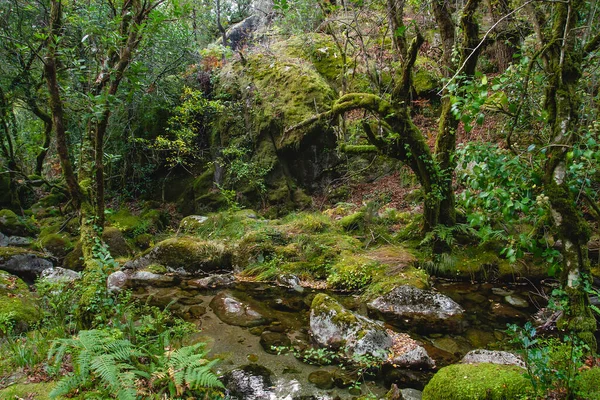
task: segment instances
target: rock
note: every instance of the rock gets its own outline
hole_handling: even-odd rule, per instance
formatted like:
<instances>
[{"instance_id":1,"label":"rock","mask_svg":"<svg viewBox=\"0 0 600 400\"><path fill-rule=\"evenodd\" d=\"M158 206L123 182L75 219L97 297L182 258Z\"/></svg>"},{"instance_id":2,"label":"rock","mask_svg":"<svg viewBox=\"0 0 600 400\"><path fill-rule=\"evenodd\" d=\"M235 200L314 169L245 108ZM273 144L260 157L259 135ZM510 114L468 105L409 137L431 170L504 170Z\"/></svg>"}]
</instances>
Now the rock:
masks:
<instances>
[{"instance_id":1,"label":"rock","mask_svg":"<svg viewBox=\"0 0 600 400\"><path fill-rule=\"evenodd\" d=\"M202 227L202 226L209 218L205 216L195 215L189 215L181 220L179 227L179 231L186 233L196 233L198 229Z\"/></svg>"},{"instance_id":2,"label":"rock","mask_svg":"<svg viewBox=\"0 0 600 400\"><path fill-rule=\"evenodd\" d=\"M40 278L46 281L54 283L59 283L72 282L81 278L81 276L78 272L66 269L59 267L51 267L41 272Z\"/></svg>"},{"instance_id":3,"label":"rock","mask_svg":"<svg viewBox=\"0 0 600 400\"><path fill-rule=\"evenodd\" d=\"M464 311L461 306L447 296L428 290L422 290L411 286L405 285L396 288L384 295L375 299L367 304L369 313L385 320L389 323L400 328L413 329L419 331L462 331L464 327Z\"/></svg>"},{"instance_id":4,"label":"rock","mask_svg":"<svg viewBox=\"0 0 600 400\"><path fill-rule=\"evenodd\" d=\"M73 245L69 239L69 238L59 234L49 234L44 236L40 238L41 247L48 252L60 259L62 259L73 249Z\"/></svg>"},{"instance_id":5,"label":"rock","mask_svg":"<svg viewBox=\"0 0 600 400\"><path fill-rule=\"evenodd\" d=\"M25 249L10 247L0 248L0 269L21 277L32 280L37 277L46 269L53 267L53 264L47 257L40 253Z\"/></svg>"},{"instance_id":6,"label":"rock","mask_svg":"<svg viewBox=\"0 0 600 400\"><path fill-rule=\"evenodd\" d=\"M417 346L412 349L405 352L390 359L388 362L399 368L424 369L430 369L435 367L435 362L429 355L425 349L421 346Z\"/></svg>"},{"instance_id":7,"label":"rock","mask_svg":"<svg viewBox=\"0 0 600 400\"><path fill-rule=\"evenodd\" d=\"M118 292L125 289L128 280L128 276L125 272L121 271L117 271L110 274L107 279L107 287L109 292Z\"/></svg>"},{"instance_id":8,"label":"rock","mask_svg":"<svg viewBox=\"0 0 600 400\"><path fill-rule=\"evenodd\" d=\"M326 294L320 293L312 301L310 316L310 328L313 339L319 346L339 350L346 356L369 354L381 358L382 360L386 359L392 346L392 338L380 324L368 318L352 313Z\"/></svg>"},{"instance_id":9,"label":"rock","mask_svg":"<svg viewBox=\"0 0 600 400\"><path fill-rule=\"evenodd\" d=\"M23 236L27 237L31 236L36 233L37 233L37 229L31 224L27 224L12 211L7 209L2 209L0 212L0 232L7 236Z\"/></svg>"},{"instance_id":10,"label":"rock","mask_svg":"<svg viewBox=\"0 0 600 400\"><path fill-rule=\"evenodd\" d=\"M179 237L165 240L157 244L149 251L144 255L134 260L127 262L123 268L127 269L140 270L152 264L157 264L165 266L169 272L176 273L180 275L190 275L194 276L212 274L222 271L232 271L231 252L223 244L209 241L198 240L190 237Z\"/></svg>"},{"instance_id":11,"label":"rock","mask_svg":"<svg viewBox=\"0 0 600 400\"><path fill-rule=\"evenodd\" d=\"M71 252L67 254L63 261L63 265L65 268L77 271L82 271L85 267L83 260L83 253L81 243L77 242L74 248Z\"/></svg>"},{"instance_id":12,"label":"rock","mask_svg":"<svg viewBox=\"0 0 600 400\"><path fill-rule=\"evenodd\" d=\"M422 392L418 390L409 388L405 389L402 389L401 392L403 400L421 400L422 398Z\"/></svg>"},{"instance_id":13,"label":"rock","mask_svg":"<svg viewBox=\"0 0 600 400\"><path fill-rule=\"evenodd\" d=\"M456 364L445 367L439 370L423 390L422 400L455 399L513 399L527 397L532 391L531 382L524 376L522 368L510 365L485 364Z\"/></svg>"},{"instance_id":14,"label":"rock","mask_svg":"<svg viewBox=\"0 0 600 400\"><path fill-rule=\"evenodd\" d=\"M529 303L524 299L521 297L517 295L508 295L504 297L504 298L507 303L515 307L520 308L525 308L529 307Z\"/></svg>"},{"instance_id":15,"label":"rock","mask_svg":"<svg viewBox=\"0 0 600 400\"><path fill-rule=\"evenodd\" d=\"M302 299L296 298L287 297L285 298L277 298L272 301L270 305L273 309L286 312L297 312L303 310L307 308L307 306Z\"/></svg>"},{"instance_id":16,"label":"rock","mask_svg":"<svg viewBox=\"0 0 600 400\"><path fill-rule=\"evenodd\" d=\"M260 343L263 348L265 352L272 354L278 354L281 350L275 349L283 347L286 348L283 352L286 352L291 345L291 341L285 333L268 331L264 331L261 335L260 339Z\"/></svg>"},{"instance_id":17,"label":"rock","mask_svg":"<svg viewBox=\"0 0 600 400\"><path fill-rule=\"evenodd\" d=\"M190 287L201 289L210 289L223 288L228 287L232 285L236 282L235 276L231 274L220 274L216 275L212 275L205 278L190 280L185 283Z\"/></svg>"},{"instance_id":18,"label":"rock","mask_svg":"<svg viewBox=\"0 0 600 400\"><path fill-rule=\"evenodd\" d=\"M32 245L32 239L27 237L15 236L7 236L0 232L0 247L26 247Z\"/></svg>"},{"instance_id":19,"label":"rock","mask_svg":"<svg viewBox=\"0 0 600 400\"><path fill-rule=\"evenodd\" d=\"M513 294L515 292L513 291L502 288L495 287L491 289L492 293L499 296L508 296Z\"/></svg>"},{"instance_id":20,"label":"rock","mask_svg":"<svg viewBox=\"0 0 600 400\"><path fill-rule=\"evenodd\" d=\"M472 349L472 348L467 340L459 337L456 338L444 337L442 338L432 339L433 346L448 353L452 354L456 356L462 356Z\"/></svg>"},{"instance_id":21,"label":"rock","mask_svg":"<svg viewBox=\"0 0 600 400\"><path fill-rule=\"evenodd\" d=\"M231 371L224 375L222 380L229 393L229 397L247 400L270 400L275 398L274 396L272 374L268 369L262 366L251 364Z\"/></svg>"},{"instance_id":22,"label":"rock","mask_svg":"<svg viewBox=\"0 0 600 400\"><path fill-rule=\"evenodd\" d=\"M9 237L5 235L1 232L0 233L0 247L5 247L9 246Z\"/></svg>"},{"instance_id":23,"label":"rock","mask_svg":"<svg viewBox=\"0 0 600 400\"><path fill-rule=\"evenodd\" d=\"M472 364L487 363L503 365L514 365L525 369L525 364L521 358L509 352L501 351L496 351L481 349L476 350L473 350L466 354L460 362L464 364Z\"/></svg>"},{"instance_id":24,"label":"rock","mask_svg":"<svg viewBox=\"0 0 600 400\"><path fill-rule=\"evenodd\" d=\"M123 257L129 257L132 253L131 249L129 245L126 241L124 237L122 232L118 229L114 227L106 227L103 232L102 239L106 244L110 252L112 257L116 258Z\"/></svg>"},{"instance_id":25,"label":"rock","mask_svg":"<svg viewBox=\"0 0 600 400\"><path fill-rule=\"evenodd\" d=\"M516 319L527 319L526 315L520 311L508 305L499 303L493 303L491 307L491 314L497 319L503 321L513 321Z\"/></svg>"},{"instance_id":26,"label":"rock","mask_svg":"<svg viewBox=\"0 0 600 400\"><path fill-rule=\"evenodd\" d=\"M433 373L429 371L422 371L398 368L393 368L388 366L383 369L382 375L385 385L388 386L395 384L399 387L416 389L417 390L423 390L425 384L431 377Z\"/></svg>"},{"instance_id":27,"label":"rock","mask_svg":"<svg viewBox=\"0 0 600 400\"><path fill-rule=\"evenodd\" d=\"M333 375L329 372L324 370L318 370L310 373L308 377L308 381L313 384L319 389L328 390L332 389L334 386L334 379Z\"/></svg>"},{"instance_id":28,"label":"rock","mask_svg":"<svg viewBox=\"0 0 600 400\"><path fill-rule=\"evenodd\" d=\"M294 275L290 274L279 275L276 279L276 284L280 286L286 287L294 290L300 293L302 293L304 290L298 277Z\"/></svg>"},{"instance_id":29,"label":"rock","mask_svg":"<svg viewBox=\"0 0 600 400\"><path fill-rule=\"evenodd\" d=\"M250 327L267 324L270 320L265 317L253 306L243 302L228 292L221 292L214 297L210 304L210 306L219 319L227 324L245 327Z\"/></svg>"},{"instance_id":30,"label":"rock","mask_svg":"<svg viewBox=\"0 0 600 400\"><path fill-rule=\"evenodd\" d=\"M38 321L41 316L35 306L36 300L33 294L29 290L27 285L18 277L10 274L4 271L0 271L0 313L4 318L3 325L5 328L10 327L13 332L21 332L26 330L33 324ZM4 336L4 332L0 331L0 336Z\"/></svg>"}]
</instances>

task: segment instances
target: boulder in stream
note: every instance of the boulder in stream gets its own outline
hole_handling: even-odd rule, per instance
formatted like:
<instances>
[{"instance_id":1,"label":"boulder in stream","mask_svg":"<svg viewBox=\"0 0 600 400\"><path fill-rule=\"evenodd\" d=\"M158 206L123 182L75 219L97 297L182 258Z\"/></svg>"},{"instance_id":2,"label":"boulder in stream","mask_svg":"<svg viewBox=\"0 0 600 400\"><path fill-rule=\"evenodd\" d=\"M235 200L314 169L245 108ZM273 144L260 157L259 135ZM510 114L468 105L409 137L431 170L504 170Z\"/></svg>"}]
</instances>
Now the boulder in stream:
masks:
<instances>
[{"instance_id":1,"label":"boulder in stream","mask_svg":"<svg viewBox=\"0 0 600 400\"><path fill-rule=\"evenodd\" d=\"M239 299L229 292L221 292L214 297L210 304L210 306L219 319L227 324L232 325L246 327L252 327L260 325L264 325L268 323L269 319L261 314L256 306L250 304Z\"/></svg>"},{"instance_id":2,"label":"boulder in stream","mask_svg":"<svg viewBox=\"0 0 600 400\"><path fill-rule=\"evenodd\" d=\"M375 299L367 304L370 315L380 318L393 325L400 328L421 331L462 331L464 327L464 309L457 303L445 295L429 290L424 290L408 285L404 285L395 288L386 294Z\"/></svg>"},{"instance_id":3,"label":"boulder in stream","mask_svg":"<svg viewBox=\"0 0 600 400\"><path fill-rule=\"evenodd\" d=\"M311 306L310 321L310 327L313 339L320 346L342 351L344 355L348 356L368 354L379 357L383 360L387 358L393 343L392 339L381 324L363 316L353 313L345 308L330 296L320 292L314 299Z\"/></svg>"}]
</instances>

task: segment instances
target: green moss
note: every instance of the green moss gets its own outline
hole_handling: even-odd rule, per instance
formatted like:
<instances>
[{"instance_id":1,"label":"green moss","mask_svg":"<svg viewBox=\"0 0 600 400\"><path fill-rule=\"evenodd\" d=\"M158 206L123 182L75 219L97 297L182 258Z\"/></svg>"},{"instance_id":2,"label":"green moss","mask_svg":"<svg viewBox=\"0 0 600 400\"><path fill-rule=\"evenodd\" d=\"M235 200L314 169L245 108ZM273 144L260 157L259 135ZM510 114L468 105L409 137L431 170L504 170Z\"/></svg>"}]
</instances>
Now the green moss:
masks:
<instances>
[{"instance_id":1,"label":"green moss","mask_svg":"<svg viewBox=\"0 0 600 400\"><path fill-rule=\"evenodd\" d=\"M441 368L423 390L423 400L462 400L466 399L475 400L510 400L519 398L531 393L531 384L524 376L524 370L518 367L492 364L456 364Z\"/></svg>"},{"instance_id":2,"label":"green moss","mask_svg":"<svg viewBox=\"0 0 600 400\"><path fill-rule=\"evenodd\" d=\"M333 298L323 293L320 293L316 295L311 304L311 310L316 314L329 314L333 313L332 322L337 323L353 324L357 323L357 318L353 313L347 310Z\"/></svg>"},{"instance_id":3,"label":"green moss","mask_svg":"<svg viewBox=\"0 0 600 400\"><path fill-rule=\"evenodd\" d=\"M141 250L145 250L149 248L153 245L153 240L154 236L150 234L142 234L137 236L133 239L133 243L137 248Z\"/></svg>"},{"instance_id":4,"label":"green moss","mask_svg":"<svg viewBox=\"0 0 600 400\"><path fill-rule=\"evenodd\" d=\"M131 237L135 236L133 231L141 231L137 233L139 234L146 232L142 232L145 228L146 223L138 216L132 214L127 208L122 208L117 212L109 215L108 219L113 227L117 228L126 235Z\"/></svg>"},{"instance_id":5,"label":"green moss","mask_svg":"<svg viewBox=\"0 0 600 400\"><path fill-rule=\"evenodd\" d=\"M41 237L40 242L42 248L48 251L52 254L60 258L64 258L73 248L73 245L69 238L60 234L54 233Z\"/></svg>"},{"instance_id":6,"label":"green moss","mask_svg":"<svg viewBox=\"0 0 600 400\"><path fill-rule=\"evenodd\" d=\"M440 80L434 74L429 71L425 69L421 69L413 72L413 86L418 97L428 97L435 93L440 87Z\"/></svg>"},{"instance_id":7,"label":"green moss","mask_svg":"<svg viewBox=\"0 0 600 400\"><path fill-rule=\"evenodd\" d=\"M106 243L113 258L126 257L131 255L131 249L128 244L125 240L121 231L114 227L106 227L103 232L102 236L102 240Z\"/></svg>"},{"instance_id":8,"label":"green moss","mask_svg":"<svg viewBox=\"0 0 600 400\"><path fill-rule=\"evenodd\" d=\"M330 267L327 282L332 288L347 290L359 290L364 288L372 282L373 278L382 272L384 268L381 264L362 255L346 253L341 257Z\"/></svg>"},{"instance_id":9,"label":"green moss","mask_svg":"<svg viewBox=\"0 0 600 400\"><path fill-rule=\"evenodd\" d=\"M174 269L181 268L185 270L197 268L202 268L203 265L209 265L214 266L219 265L225 269L229 263L231 255L228 249L220 243L205 241L200 241L194 238L188 237L180 237L165 240L156 245L155 252L158 263L162 264Z\"/></svg>"},{"instance_id":10,"label":"green moss","mask_svg":"<svg viewBox=\"0 0 600 400\"><path fill-rule=\"evenodd\" d=\"M16 331L22 331L26 329L40 318L40 314L35 306L36 300L34 296L29 290L27 285L19 278L4 271L0 271L0 313L3 317L3 319L11 321Z\"/></svg>"},{"instance_id":11,"label":"green moss","mask_svg":"<svg viewBox=\"0 0 600 400\"><path fill-rule=\"evenodd\" d=\"M427 289L430 287L429 282L429 276L426 271L410 266L394 271L394 268L388 268L383 270L376 276L372 278L372 283L366 290L363 296L367 299L371 299L389 292L396 287L404 285L410 285L422 289Z\"/></svg>"},{"instance_id":12,"label":"green moss","mask_svg":"<svg viewBox=\"0 0 600 400\"><path fill-rule=\"evenodd\" d=\"M12 210L4 209L0 211L0 232L10 236L14 235L19 236L29 236L37 232L37 228L33 224L29 223L16 215Z\"/></svg>"},{"instance_id":13,"label":"green moss","mask_svg":"<svg viewBox=\"0 0 600 400\"><path fill-rule=\"evenodd\" d=\"M77 271L81 271L84 269L83 254L81 242L77 242L74 247L72 251L68 253L63 261L63 265L65 268Z\"/></svg>"},{"instance_id":14,"label":"green moss","mask_svg":"<svg viewBox=\"0 0 600 400\"><path fill-rule=\"evenodd\" d=\"M305 212L303 213L293 213L282 219L283 226L281 228L288 232L299 233L319 233L329 231L332 225L330 218L321 213L311 213Z\"/></svg>"},{"instance_id":15,"label":"green moss","mask_svg":"<svg viewBox=\"0 0 600 400\"><path fill-rule=\"evenodd\" d=\"M145 268L146 271L157 274L164 274L167 272L167 268L165 266L158 264L151 264Z\"/></svg>"},{"instance_id":16,"label":"green moss","mask_svg":"<svg viewBox=\"0 0 600 400\"><path fill-rule=\"evenodd\" d=\"M38 203L43 207L50 207L57 206L67 200L65 195L61 193L56 193L58 194L50 194L40 199Z\"/></svg>"},{"instance_id":17,"label":"green moss","mask_svg":"<svg viewBox=\"0 0 600 400\"><path fill-rule=\"evenodd\" d=\"M352 214L344 217L340 220L340 224L343 229L347 231L351 231L360 230L364 227L365 219L365 213L361 211Z\"/></svg>"},{"instance_id":18,"label":"green moss","mask_svg":"<svg viewBox=\"0 0 600 400\"><path fill-rule=\"evenodd\" d=\"M584 370L580 372L576 387L576 391L581 398L592 400L600 400L600 389L599 385L600 379L600 368L596 367L588 370Z\"/></svg>"},{"instance_id":19,"label":"green moss","mask_svg":"<svg viewBox=\"0 0 600 400\"><path fill-rule=\"evenodd\" d=\"M210 211L216 211L227 207L227 202L225 198L218 189L214 186L214 166L210 166L200 175L196 177L186 189L177 201L178 208L181 213L185 215L195 214Z\"/></svg>"},{"instance_id":20,"label":"green moss","mask_svg":"<svg viewBox=\"0 0 600 400\"><path fill-rule=\"evenodd\" d=\"M21 399L44 400L50 400L49 394L53 389L56 384L53 382L40 382L38 383L19 383L0 390L0 398L5 399Z\"/></svg>"}]
</instances>

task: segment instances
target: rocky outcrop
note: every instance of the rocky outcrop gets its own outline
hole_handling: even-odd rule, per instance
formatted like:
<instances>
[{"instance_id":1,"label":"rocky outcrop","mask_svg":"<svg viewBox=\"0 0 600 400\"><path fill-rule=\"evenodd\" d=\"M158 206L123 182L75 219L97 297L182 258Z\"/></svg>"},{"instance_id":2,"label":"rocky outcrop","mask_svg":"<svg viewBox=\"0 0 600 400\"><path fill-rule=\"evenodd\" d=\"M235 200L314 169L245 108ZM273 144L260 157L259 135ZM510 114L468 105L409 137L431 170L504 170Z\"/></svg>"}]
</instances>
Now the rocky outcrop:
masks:
<instances>
[{"instance_id":1,"label":"rocky outcrop","mask_svg":"<svg viewBox=\"0 0 600 400\"><path fill-rule=\"evenodd\" d=\"M426 330L430 331L461 331L465 326L463 317L464 309L457 303L445 295L429 290L423 290L407 285L396 288L384 295L375 299L367 304L370 315L383 319L387 322L399 328L420 331Z\"/></svg>"}]
</instances>

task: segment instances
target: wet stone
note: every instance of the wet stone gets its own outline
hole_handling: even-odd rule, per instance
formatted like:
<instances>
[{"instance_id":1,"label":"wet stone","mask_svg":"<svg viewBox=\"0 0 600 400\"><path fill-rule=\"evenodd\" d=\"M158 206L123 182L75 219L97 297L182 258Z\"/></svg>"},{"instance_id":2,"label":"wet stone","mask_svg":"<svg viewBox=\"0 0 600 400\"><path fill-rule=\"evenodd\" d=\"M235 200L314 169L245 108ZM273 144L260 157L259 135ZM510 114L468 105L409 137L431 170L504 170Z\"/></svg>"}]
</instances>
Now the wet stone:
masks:
<instances>
[{"instance_id":1,"label":"wet stone","mask_svg":"<svg viewBox=\"0 0 600 400\"><path fill-rule=\"evenodd\" d=\"M526 315L520 311L508 305L500 303L493 303L491 309L491 314L496 318L500 320L505 320L524 319L526 318Z\"/></svg>"},{"instance_id":2,"label":"wet stone","mask_svg":"<svg viewBox=\"0 0 600 400\"><path fill-rule=\"evenodd\" d=\"M199 305L193 305L189 307L188 311L192 317L197 318L203 316L206 312L206 307Z\"/></svg>"},{"instance_id":3,"label":"wet stone","mask_svg":"<svg viewBox=\"0 0 600 400\"><path fill-rule=\"evenodd\" d=\"M328 390L332 389L334 386L334 379L333 375L329 372L324 370L318 370L310 373L308 377L308 381L313 384L319 389Z\"/></svg>"},{"instance_id":4,"label":"wet stone","mask_svg":"<svg viewBox=\"0 0 600 400\"><path fill-rule=\"evenodd\" d=\"M246 400L267 400L274 399L272 372L263 366L252 364L231 371L224 376L222 380L231 397Z\"/></svg>"},{"instance_id":5,"label":"wet stone","mask_svg":"<svg viewBox=\"0 0 600 400\"><path fill-rule=\"evenodd\" d=\"M529 307L529 303L523 298L517 295L508 295L504 297L504 298L507 303L515 307L520 308L525 308Z\"/></svg>"},{"instance_id":6,"label":"wet stone","mask_svg":"<svg viewBox=\"0 0 600 400\"><path fill-rule=\"evenodd\" d=\"M220 320L227 324L245 327L250 327L267 324L269 322L268 318L264 317L260 312L251 305L246 303L235 297L231 293L223 292L216 295L209 305Z\"/></svg>"},{"instance_id":7,"label":"wet stone","mask_svg":"<svg viewBox=\"0 0 600 400\"><path fill-rule=\"evenodd\" d=\"M278 354L281 350L278 348L283 348L288 349L291 345L291 341L285 333L266 331L261 334L260 343L264 350L266 352L270 354ZM284 352L287 350L283 350Z\"/></svg>"}]
</instances>

